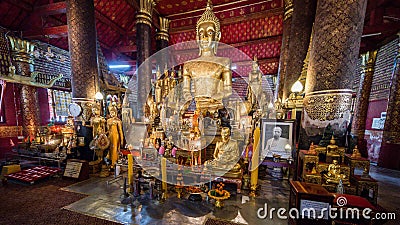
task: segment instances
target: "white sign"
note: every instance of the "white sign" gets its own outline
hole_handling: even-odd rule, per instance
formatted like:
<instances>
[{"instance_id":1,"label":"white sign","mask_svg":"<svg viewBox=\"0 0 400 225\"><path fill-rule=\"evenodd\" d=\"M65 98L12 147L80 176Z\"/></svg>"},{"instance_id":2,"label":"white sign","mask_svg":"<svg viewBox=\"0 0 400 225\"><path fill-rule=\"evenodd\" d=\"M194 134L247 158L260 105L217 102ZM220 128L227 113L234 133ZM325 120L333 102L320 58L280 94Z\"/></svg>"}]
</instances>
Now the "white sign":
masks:
<instances>
[{"instance_id":1,"label":"white sign","mask_svg":"<svg viewBox=\"0 0 400 225\"><path fill-rule=\"evenodd\" d=\"M373 120L371 128L373 129L377 129L382 130L384 127L385 119L379 118L373 118Z\"/></svg>"},{"instance_id":2,"label":"white sign","mask_svg":"<svg viewBox=\"0 0 400 225\"><path fill-rule=\"evenodd\" d=\"M330 207L329 203L325 202L320 202L308 200L301 200L300 203L300 213L303 217L301 218L319 218L328 219L328 214Z\"/></svg>"},{"instance_id":3,"label":"white sign","mask_svg":"<svg viewBox=\"0 0 400 225\"><path fill-rule=\"evenodd\" d=\"M82 167L82 163L80 162L74 162L68 161L64 172L64 176L66 177L79 178L80 172Z\"/></svg>"}]
</instances>

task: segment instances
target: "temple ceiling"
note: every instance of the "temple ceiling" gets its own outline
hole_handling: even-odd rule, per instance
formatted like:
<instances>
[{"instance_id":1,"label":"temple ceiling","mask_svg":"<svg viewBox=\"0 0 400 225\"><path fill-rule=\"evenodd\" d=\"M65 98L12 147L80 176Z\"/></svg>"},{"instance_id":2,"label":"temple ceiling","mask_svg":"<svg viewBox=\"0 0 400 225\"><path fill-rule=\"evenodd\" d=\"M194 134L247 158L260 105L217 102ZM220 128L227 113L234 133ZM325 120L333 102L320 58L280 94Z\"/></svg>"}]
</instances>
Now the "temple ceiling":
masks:
<instances>
[{"instance_id":1,"label":"temple ceiling","mask_svg":"<svg viewBox=\"0 0 400 225\"><path fill-rule=\"evenodd\" d=\"M214 12L221 22L222 37L221 42L231 45L241 50L251 59L255 54L259 59L261 71L267 74L276 74L277 72L281 45L283 17L283 0L213 0ZM53 0L0 0L0 26L9 29L22 38L39 40L51 44L60 48L68 50L68 32L65 1ZM117 60L136 65L136 41L135 16L139 8L138 1L134 0L94 0L97 35L100 45L106 58L109 62ZM170 27L170 45L195 39L195 24L205 7L207 0L155 0L156 4L153 14L153 36L159 28L158 16L166 17L171 20ZM400 0L368 0L367 10L365 19L363 36L360 51L364 52L378 47L383 43L392 39L400 29ZM190 58L191 53L179 52L182 58ZM235 58L238 64L244 62L239 56Z\"/></svg>"}]
</instances>

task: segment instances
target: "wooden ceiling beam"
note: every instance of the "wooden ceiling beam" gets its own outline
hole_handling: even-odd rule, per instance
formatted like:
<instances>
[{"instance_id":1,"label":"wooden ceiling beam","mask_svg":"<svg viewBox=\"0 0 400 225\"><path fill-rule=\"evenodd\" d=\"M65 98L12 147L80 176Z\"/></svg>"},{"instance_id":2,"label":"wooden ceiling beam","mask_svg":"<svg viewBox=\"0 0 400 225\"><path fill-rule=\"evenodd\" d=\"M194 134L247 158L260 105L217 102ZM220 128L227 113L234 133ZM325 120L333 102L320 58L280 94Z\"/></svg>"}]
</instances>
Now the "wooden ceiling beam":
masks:
<instances>
[{"instance_id":1,"label":"wooden ceiling beam","mask_svg":"<svg viewBox=\"0 0 400 225\"><path fill-rule=\"evenodd\" d=\"M118 63L131 65L136 67L136 60L118 60Z\"/></svg>"},{"instance_id":2,"label":"wooden ceiling beam","mask_svg":"<svg viewBox=\"0 0 400 225\"><path fill-rule=\"evenodd\" d=\"M68 36L68 26L66 25L62 25L60 26L59 26L44 28L37 30L31 30L23 32L23 36L30 39L40 38L45 36L49 36L51 38L57 38L64 37Z\"/></svg>"},{"instance_id":3,"label":"wooden ceiling beam","mask_svg":"<svg viewBox=\"0 0 400 225\"><path fill-rule=\"evenodd\" d=\"M97 10L95 10L95 15L97 19L108 26L109 26L119 33L120 35L125 36L127 32L117 24L113 21L107 17L105 16Z\"/></svg>"},{"instance_id":4,"label":"wooden ceiling beam","mask_svg":"<svg viewBox=\"0 0 400 225\"><path fill-rule=\"evenodd\" d=\"M389 23L385 23L372 26L364 26L363 33L361 34L365 35L379 33L384 33L392 31L395 31L400 29L400 23L396 22L393 22Z\"/></svg>"},{"instance_id":5,"label":"wooden ceiling beam","mask_svg":"<svg viewBox=\"0 0 400 225\"><path fill-rule=\"evenodd\" d=\"M59 2L45 5L36 7L34 9L34 13L35 13L41 16L51 15L62 14L66 13L66 10L67 6L65 1L61 2Z\"/></svg>"},{"instance_id":6,"label":"wooden ceiling beam","mask_svg":"<svg viewBox=\"0 0 400 225\"><path fill-rule=\"evenodd\" d=\"M121 46L116 48L114 48L118 51L122 53L135 52L137 51L137 46L133 45L129 45L131 46Z\"/></svg>"},{"instance_id":7,"label":"wooden ceiling beam","mask_svg":"<svg viewBox=\"0 0 400 225\"><path fill-rule=\"evenodd\" d=\"M8 1L8 3L25 10L26 11L30 12L33 11L33 6L26 2L22 0L6 0L7 3Z\"/></svg>"},{"instance_id":8,"label":"wooden ceiling beam","mask_svg":"<svg viewBox=\"0 0 400 225\"><path fill-rule=\"evenodd\" d=\"M135 11L139 11L140 9L139 3L137 1L133 0L126 0L126 3L131 6L131 7L135 9Z\"/></svg>"}]
</instances>

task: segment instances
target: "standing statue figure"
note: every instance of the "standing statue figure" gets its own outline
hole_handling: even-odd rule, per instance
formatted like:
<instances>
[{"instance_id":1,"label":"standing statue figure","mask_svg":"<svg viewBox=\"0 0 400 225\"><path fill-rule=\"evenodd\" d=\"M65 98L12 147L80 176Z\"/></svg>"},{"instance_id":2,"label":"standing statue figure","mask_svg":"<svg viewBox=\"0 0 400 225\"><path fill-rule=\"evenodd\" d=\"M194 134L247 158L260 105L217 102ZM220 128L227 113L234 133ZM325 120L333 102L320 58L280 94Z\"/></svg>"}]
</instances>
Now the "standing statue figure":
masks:
<instances>
[{"instance_id":1,"label":"standing statue figure","mask_svg":"<svg viewBox=\"0 0 400 225\"><path fill-rule=\"evenodd\" d=\"M247 92L247 99L250 103L251 111L256 112L260 112L260 116L265 117L268 110L268 107L267 96L262 87L262 73L259 68L257 61L257 57L255 55L252 64L252 70L249 74L249 82Z\"/></svg>"},{"instance_id":2,"label":"standing statue figure","mask_svg":"<svg viewBox=\"0 0 400 225\"><path fill-rule=\"evenodd\" d=\"M125 127L124 126L124 129L128 127L131 124L135 122L135 118L133 116L133 112L131 107L130 109L130 104L128 98L128 94L126 93L123 100L122 107L121 111L122 121Z\"/></svg>"},{"instance_id":3,"label":"standing statue figure","mask_svg":"<svg viewBox=\"0 0 400 225\"><path fill-rule=\"evenodd\" d=\"M161 77L160 71L158 66L156 73L156 78L157 80L155 82L155 99L157 104L160 104L162 102L163 98L163 83L164 85L163 79L159 78Z\"/></svg>"},{"instance_id":4,"label":"standing statue figure","mask_svg":"<svg viewBox=\"0 0 400 225\"><path fill-rule=\"evenodd\" d=\"M117 110L115 107L110 107L112 108L109 108L110 117L107 121L108 137L110 141L110 147L109 152L107 156L108 159L111 160L111 168L113 168L118 158L120 147L123 143L123 139L122 122L118 117Z\"/></svg>"},{"instance_id":5,"label":"standing statue figure","mask_svg":"<svg viewBox=\"0 0 400 225\"><path fill-rule=\"evenodd\" d=\"M92 109L93 116L91 117L90 124L92 126L93 130L93 138L96 138L100 133L105 131L105 125L106 121L105 118L100 115L100 110L99 106L95 105Z\"/></svg>"},{"instance_id":6,"label":"standing statue figure","mask_svg":"<svg viewBox=\"0 0 400 225\"><path fill-rule=\"evenodd\" d=\"M258 107L260 107L262 103L266 102L261 98L266 97L263 95L262 84L262 74L258 67L257 58L255 55L252 64L252 70L249 74L249 81L247 91L247 97L248 101L250 101L253 107L258 105Z\"/></svg>"},{"instance_id":7,"label":"standing statue figure","mask_svg":"<svg viewBox=\"0 0 400 225\"><path fill-rule=\"evenodd\" d=\"M196 27L196 37L199 48L199 58L198 58L185 62L183 68L183 94L186 104L191 102L194 97L196 104L196 108L202 111L209 109L213 111L223 108L222 99L231 95L232 93L232 83L231 60L228 58L216 56L218 42L221 38L220 25L218 18L213 14L211 2L208 2L205 11L197 22ZM190 90L192 86L194 90Z\"/></svg>"}]
</instances>

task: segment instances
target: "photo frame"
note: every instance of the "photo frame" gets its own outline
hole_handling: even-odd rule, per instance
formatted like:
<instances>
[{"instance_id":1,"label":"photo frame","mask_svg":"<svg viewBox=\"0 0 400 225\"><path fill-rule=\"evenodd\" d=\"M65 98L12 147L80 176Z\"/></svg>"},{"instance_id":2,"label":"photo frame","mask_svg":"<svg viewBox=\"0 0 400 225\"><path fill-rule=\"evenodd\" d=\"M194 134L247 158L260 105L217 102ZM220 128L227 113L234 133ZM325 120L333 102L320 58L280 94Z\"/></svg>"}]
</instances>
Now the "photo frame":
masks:
<instances>
[{"instance_id":1,"label":"photo frame","mask_svg":"<svg viewBox=\"0 0 400 225\"><path fill-rule=\"evenodd\" d=\"M262 118L260 123L261 135L261 154L263 158L268 157L273 157L279 155L283 159L287 159L292 157L292 152L295 147L296 138L295 131L295 120L273 120ZM276 131L276 135L280 137L274 137L274 128ZM290 145L290 149L288 148L288 144Z\"/></svg>"}]
</instances>

